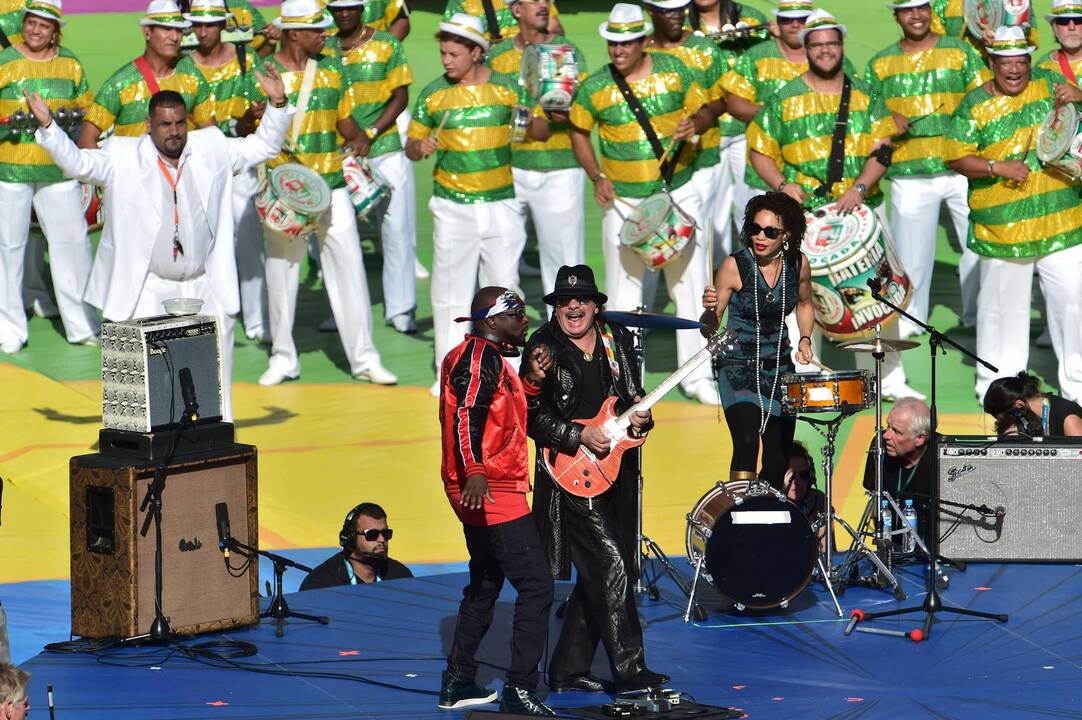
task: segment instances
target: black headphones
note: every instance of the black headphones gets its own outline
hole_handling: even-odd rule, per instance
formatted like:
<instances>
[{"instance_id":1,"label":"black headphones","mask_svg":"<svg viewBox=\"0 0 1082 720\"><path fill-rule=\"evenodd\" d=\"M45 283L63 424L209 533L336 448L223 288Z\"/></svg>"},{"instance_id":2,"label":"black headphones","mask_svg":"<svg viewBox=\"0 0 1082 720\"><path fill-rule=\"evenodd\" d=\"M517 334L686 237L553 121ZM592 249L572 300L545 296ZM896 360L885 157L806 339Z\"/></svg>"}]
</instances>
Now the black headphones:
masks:
<instances>
[{"instance_id":1,"label":"black headphones","mask_svg":"<svg viewBox=\"0 0 1082 720\"><path fill-rule=\"evenodd\" d=\"M357 533L353 526L355 518L361 508L370 503L361 503L349 511L344 520L339 536L339 543L342 548L349 550L353 546Z\"/></svg>"},{"instance_id":2,"label":"black headphones","mask_svg":"<svg viewBox=\"0 0 1082 720\"><path fill-rule=\"evenodd\" d=\"M1016 407L1012 407L1005 412L1015 419L1018 424L1020 433L1031 438L1041 435L1041 428L1034 428L1026 414L1022 409Z\"/></svg>"}]
</instances>

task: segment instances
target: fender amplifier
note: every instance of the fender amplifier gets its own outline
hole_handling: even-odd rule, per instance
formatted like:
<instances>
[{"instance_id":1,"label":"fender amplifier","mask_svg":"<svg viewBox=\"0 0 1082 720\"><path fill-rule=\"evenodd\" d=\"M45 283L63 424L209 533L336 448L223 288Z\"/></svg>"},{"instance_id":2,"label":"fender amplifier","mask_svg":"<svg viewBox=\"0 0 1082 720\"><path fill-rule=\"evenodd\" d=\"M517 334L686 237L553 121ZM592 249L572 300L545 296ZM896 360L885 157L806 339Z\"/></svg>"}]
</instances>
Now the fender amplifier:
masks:
<instances>
[{"instance_id":1,"label":"fender amplifier","mask_svg":"<svg viewBox=\"0 0 1082 720\"><path fill-rule=\"evenodd\" d=\"M103 322L101 339L102 359L102 424L104 428L140 432L148 432L172 426L179 422L184 409L184 401L179 379L181 369L188 368L192 376L201 422L211 422L222 418L222 384L221 353L215 319L207 315L154 317L123 322Z\"/></svg>"},{"instance_id":2,"label":"fender amplifier","mask_svg":"<svg viewBox=\"0 0 1082 720\"><path fill-rule=\"evenodd\" d=\"M939 485L941 500L965 505L986 506L997 511L996 517L984 517L972 511L950 505L942 505L939 516L940 551L945 557L962 560L1078 562L1082 556L1082 545L1079 541L1080 510L1082 506L1082 438L999 439L982 436L944 438L939 445Z\"/></svg>"}]
</instances>

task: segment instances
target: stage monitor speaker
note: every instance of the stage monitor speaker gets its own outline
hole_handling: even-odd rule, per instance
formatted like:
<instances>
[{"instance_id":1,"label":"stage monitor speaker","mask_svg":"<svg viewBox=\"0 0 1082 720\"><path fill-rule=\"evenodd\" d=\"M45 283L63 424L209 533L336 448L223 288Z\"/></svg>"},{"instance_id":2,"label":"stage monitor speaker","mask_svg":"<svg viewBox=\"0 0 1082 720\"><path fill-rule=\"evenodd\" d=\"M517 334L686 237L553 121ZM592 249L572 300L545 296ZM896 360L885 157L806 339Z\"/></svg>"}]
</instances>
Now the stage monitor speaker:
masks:
<instances>
[{"instance_id":1,"label":"stage monitor speaker","mask_svg":"<svg viewBox=\"0 0 1082 720\"><path fill-rule=\"evenodd\" d=\"M258 623L258 563L249 563L234 553L227 563L219 549L215 505L225 502L229 512L231 537L252 546L258 547L257 486L257 456L254 446L234 445L225 450L176 461L168 468L162 506L163 562L163 612L175 632L188 634L222 630ZM154 472L155 464L94 454L73 457L70 462L72 635L92 638L146 634L154 618L155 536L153 521L145 538L139 533L147 513L138 511Z\"/></svg>"},{"instance_id":2,"label":"stage monitor speaker","mask_svg":"<svg viewBox=\"0 0 1082 720\"><path fill-rule=\"evenodd\" d=\"M947 505L942 506L939 517L940 553L947 558L976 561L1027 561L1078 562L1082 557L1082 545L1078 541L1082 501L1082 443L1073 438L1049 438L1034 440L1001 440L981 436L944 438L939 445L940 499L955 503L976 505L1002 511L1002 517L982 517L975 513Z\"/></svg>"}]
</instances>

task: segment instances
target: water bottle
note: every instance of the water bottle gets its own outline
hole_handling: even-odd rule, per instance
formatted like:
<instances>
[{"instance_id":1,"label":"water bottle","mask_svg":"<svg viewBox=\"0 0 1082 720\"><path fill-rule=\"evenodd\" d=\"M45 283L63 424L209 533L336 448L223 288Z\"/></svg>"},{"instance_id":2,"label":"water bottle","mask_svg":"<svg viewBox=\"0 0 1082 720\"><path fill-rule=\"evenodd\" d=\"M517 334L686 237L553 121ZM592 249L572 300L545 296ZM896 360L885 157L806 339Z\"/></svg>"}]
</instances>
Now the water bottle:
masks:
<instances>
[{"instance_id":1,"label":"water bottle","mask_svg":"<svg viewBox=\"0 0 1082 720\"><path fill-rule=\"evenodd\" d=\"M891 536L893 529L893 523L892 512L888 500L882 500L882 527L884 540L885 539L893 543Z\"/></svg>"},{"instance_id":2,"label":"water bottle","mask_svg":"<svg viewBox=\"0 0 1082 720\"><path fill-rule=\"evenodd\" d=\"M917 512L913 505L913 499L906 499L903 511L903 518L910 532L906 533L903 543L903 552L910 553L915 550L915 534L917 531Z\"/></svg>"}]
</instances>

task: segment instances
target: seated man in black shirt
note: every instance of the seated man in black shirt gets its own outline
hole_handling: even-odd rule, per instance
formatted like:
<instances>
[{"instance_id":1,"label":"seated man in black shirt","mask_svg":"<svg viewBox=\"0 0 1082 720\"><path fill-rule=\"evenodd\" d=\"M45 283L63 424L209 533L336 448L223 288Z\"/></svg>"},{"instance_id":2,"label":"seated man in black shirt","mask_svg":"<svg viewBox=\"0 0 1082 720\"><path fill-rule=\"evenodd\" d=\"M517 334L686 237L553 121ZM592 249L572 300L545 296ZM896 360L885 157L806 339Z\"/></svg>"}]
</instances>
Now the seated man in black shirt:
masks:
<instances>
[{"instance_id":1,"label":"seated man in black shirt","mask_svg":"<svg viewBox=\"0 0 1082 720\"><path fill-rule=\"evenodd\" d=\"M883 432L884 456L883 490L891 495L900 507L906 499L912 499L918 514L918 532L923 540L928 530L928 501L931 491L931 472L932 458L927 450L931 432L929 407L922 401L911 397L897 400L886 418L886 426ZM864 487L870 491L875 491L875 441L873 437L864 476ZM900 520L896 519L895 528Z\"/></svg>"},{"instance_id":2,"label":"seated man in black shirt","mask_svg":"<svg viewBox=\"0 0 1082 720\"><path fill-rule=\"evenodd\" d=\"M365 502L356 506L347 514L339 534L339 543L342 549L315 568L301 584L300 591L336 586L362 584L412 577L412 573L401 563L388 557L388 547L393 531L388 527L386 513L378 504Z\"/></svg>"}]
</instances>

